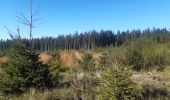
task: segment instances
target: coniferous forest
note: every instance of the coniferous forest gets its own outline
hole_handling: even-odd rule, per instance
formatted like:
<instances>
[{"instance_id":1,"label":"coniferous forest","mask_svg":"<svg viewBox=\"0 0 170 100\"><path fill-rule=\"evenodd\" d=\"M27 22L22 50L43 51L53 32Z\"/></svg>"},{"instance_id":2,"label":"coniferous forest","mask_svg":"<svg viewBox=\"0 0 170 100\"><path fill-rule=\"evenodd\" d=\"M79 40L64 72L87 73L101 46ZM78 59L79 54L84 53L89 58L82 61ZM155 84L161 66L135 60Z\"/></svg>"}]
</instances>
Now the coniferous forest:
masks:
<instances>
[{"instance_id":1,"label":"coniferous forest","mask_svg":"<svg viewBox=\"0 0 170 100\"><path fill-rule=\"evenodd\" d=\"M35 38L32 40L34 49L38 51L47 51L66 50L79 50L96 48L103 47L107 47L111 46L115 47L116 46L120 46L126 43L126 42L133 41L140 38L146 38L151 39L159 44L159 43L163 43L167 42L170 38L170 32L168 29L164 28L164 29L155 28L151 29L149 28L145 30L134 30L128 31L130 30L124 31L120 31L116 32L109 30L105 30L107 31L102 30L99 32L98 32L94 30L88 32L80 33L77 32L72 34L66 35L61 35L57 37L49 37ZM4 50L10 47L15 40L1 40L0 43L0 49L1 47L3 51ZM27 46L29 46L29 39L22 39L22 42Z\"/></svg>"}]
</instances>

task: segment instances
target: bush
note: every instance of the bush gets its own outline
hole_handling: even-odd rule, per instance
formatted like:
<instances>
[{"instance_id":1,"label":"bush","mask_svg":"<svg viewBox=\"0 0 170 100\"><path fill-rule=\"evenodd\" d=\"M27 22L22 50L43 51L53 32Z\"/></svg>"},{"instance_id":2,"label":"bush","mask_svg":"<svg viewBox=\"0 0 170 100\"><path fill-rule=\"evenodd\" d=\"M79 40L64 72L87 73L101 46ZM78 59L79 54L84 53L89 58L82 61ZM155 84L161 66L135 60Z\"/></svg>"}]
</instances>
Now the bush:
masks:
<instances>
[{"instance_id":1,"label":"bush","mask_svg":"<svg viewBox=\"0 0 170 100\"><path fill-rule=\"evenodd\" d=\"M83 57L82 61L79 62L81 68L85 71L92 71L96 70L95 65L94 61L95 62L93 59L92 54L88 53L85 53Z\"/></svg>"},{"instance_id":2,"label":"bush","mask_svg":"<svg viewBox=\"0 0 170 100\"><path fill-rule=\"evenodd\" d=\"M119 47L117 47L109 48L108 53L109 59L110 57L111 62L115 64L115 63L118 64L122 64L126 65L127 63L125 55L125 47L123 46Z\"/></svg>"},{"instance_id":3,"label":"bush","mask_svg":"<svg viewBox=\"0 0 170 100\"><path fill-rule=\"evenodd\" d=\"M143 87L141 91L140 95L138 99L141 100L166 100L170 99L169 93L166 87L162 85L147 84L145 84L141 87Z\"/></svg>"},{"instance_id":4,"label":"bush","mask_svg":"<svg viewBox=\"0 0 170 100\"><path fill-rule=\"evenodd\" d=\"M4 52L0 50L0 57L3 57L4 56Z\"/></svg>"},{"instance_id":5,"label":"bush","mask_svg":"<svg viewBox=\"0 0 170 100\"><path fill-rule=\"evenodd\" d=\"M127 61L127 62L130 67L131 65L133 69L139 71L143 66L144 60L143 62L142 52L142 48L137 45L139 44L132 44L128 47L127 48L125 54Z\"/></svg>"},{"instance_id":6,"label":"bush","mask_svg":"<svg viewBox=\"0 0 170 100\"><path fill-rule=\"evenodd\" d=\"M107 68L111 66L111 61L109 57L108 53L103 53L101 57L100 55L99 62L100 69L102 69L102 70Z\"/></svg>"},{"instance_id":7,"label":"bush","mask_svg":"<svg viewBox=\"0 0 170 100\"><path fill-rule=\"evenodd\" d=\"M158 67L159 70L163 69L169 62L170 53L169 55L168 50L166 47L158 45L153 45L151 46L150 46L146 48L144 48L142 53L145 65L144 65L146 69L148 69L154 67Z\"/></svg>"},{"instance_id":8,"label":"bush","mask_svg":"<svg viewBox=\"0 0 170 100\"><path fill-rule=\"evenodd\" d=\"M53 58L49 63L48 65L49 67L50 74L52 75L53 85L54 86L58 86L59 84L59 82L62 78L63 77L59 74L62 72L66 71L67 69L62 65L60 61L55 58Z\"/></svg>"},{"instance_id":9,"label":"bush","mask_svg":"<svg viewBox=\"0 0 170 100\"><path fill-rule=\"evenodd\" d=\"M43 90L52 86L51 81L51 76L48 67L48 65L44 64L42 64L39 60L38 54L37 54L33 51L25 47L20 45L21 44L17 44L12 47L10 52L9 55L10 60L3 64L3 69L4 73L0 82L1 86L0 84L1 89L4 93L19 94L23 92L24 92L30 88L35 88L39 90Z\"/></svg>"},{"instance_id":10,"label":"bush","mask_svg":"<svg viewBox=\"0 0 170 100\"><path fill-rule=\"evenodd\" d=\"M144 40L136 40L135 42L131 42L131 44L129 44L129 45L126 49L125 54L128 65L134 67L132 68L136 70L145 69L150 69L155 67L156 68L157 66L158 70L164 69L165 66L169 64L170 56L170 55L167 45L160 44L156 44L153 40L142 39ZM147 41L144 41L145 40Z\"/></svg>"},{"instance_id":11,"label":"bush","mask_svg":"<svg viewBox=\"0 0 170 100\"><path fill-rule=\"evenodd\" d=\"M98 82L97 78L93 78L95 77L94 74L90 73L84 73L83 77L81 79L77 79L73 80L71 87L72 91L73 89L74 99L77 100L81 100L79 99L86 100L95 100L97 93L96 88L98 84Z\"/></svg>"},{"instance_id":12,"label":"bush","mask_svg":"<svg viewBox=\"0 0 170 100\"><path fill-rule=\"evenodd\" d=\"M124 67L120 65L112 65L114 66L107 69L107 70L102 73L101 78L101 85L99 89L100 90L100 94L99 99L104 100L128 100L135 99L136 87L135 85L130 78L131 74L131 71L126 67Z\"/></svg>"},{"instance_id":13,"label":"bush","mask_svg":"<svg viewBox=\"0 0 170 100\"><path fill-rule=\"evenodd\" d=\"M21 95L17 96L18 95L12 95L6 96L4 95L0 96L0 100L60 100L57 96L57 95L53 93L53 91L46 90L42 92L38 91L35 89L30 89L30 90L26 92Z\"/></svg>"}]
</instances>

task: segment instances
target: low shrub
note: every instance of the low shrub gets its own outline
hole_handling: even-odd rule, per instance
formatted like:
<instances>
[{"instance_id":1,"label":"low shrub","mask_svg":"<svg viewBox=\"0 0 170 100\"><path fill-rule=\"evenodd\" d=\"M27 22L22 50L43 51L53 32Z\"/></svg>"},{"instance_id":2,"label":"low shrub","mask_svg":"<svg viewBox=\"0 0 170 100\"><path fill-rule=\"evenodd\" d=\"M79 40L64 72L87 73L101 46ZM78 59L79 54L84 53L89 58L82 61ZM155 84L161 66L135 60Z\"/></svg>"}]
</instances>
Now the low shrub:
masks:
<instances>
[{"instance_id":1,"label":"low shrub","mask_svg":"<svg viewBox=\"0 0 170 100\"><path fill-rule=\"evenodd\" d=\"M119 46L121 47L113 47L108 49L108 54L109 58L113 64L122 64L126 65L127 63L127 61L125 55L125 47L123 46Z\"/></svg>"},{"instance_id":2,"label":"low shrub","mask_svg":"<svg viewBox=\"0 0 170 100\"><path fill-rule=\"evenodd\" d=\"M85 71L92 71L96 70L95 61L93 58L92 54L88 52L86 53L85 53L82 59L82 60L79 61L79 66Z\"/></svg>"},{"instance_id":3,"label":"low shrub","mask_svg":"<svg viewBox=\"0 0 170 100\"><path fill-rule=\"evenodd\" d=\"M125 50L125 54L126 60L129 66L132 66L132 68L139 71L141 69L145 69L149 70L147 69L158 68L156 69L161 70L169 64L170 64L170 53L168 48L167 45L159 44L157 44L150 40L142 41L143 40L138 40L135 42L130 42L132 43L128 45L130 46L127 46Z\"/></svg>"},{"instance_id":4,"label":"low shrub","mask_svg":"<svg viewBox=\"0 0 170 100\"><path fill-rule=\"evenodd\" d=\"M168 94L170 94L166 87L162 85L147 84L143 84L145 85L142 85L142 89L140 95L138 99L141 100L166 100L170 99L170 95Z\"/></svg>"},{"instance_id":5,"label":"low shrub","mask_svg":"<svg viewBox=\"0 0 170 100\"><path fill-rule=\"evenodd\" d=\"M109 53L102 53L102 56L100 56L99 61L99 66L101 70L103 70L111 66L112 63L110 58L108 54Z\"/></svg>"},{"instance_id":6,"label":"low shrub","mask_svg":"<svg viewBox=\"0 0 170 100\"><path fill-rule=\"evenodd\" d=\"M55 87L59 86L59 82L61 81L62 77L61 73L66 71L67 70L66 66L65 68L63 64L62 66L62 64L58 59L54 58L52 58L52 59L48 64L49 70L52 77L53 86Z\"/></svg>"},{"instance_id":7,"label":"low shrub","mask_svg":"<svg viewBox=\"0 0 170 100\"><path fill-rule=\"evenodd\" d=\"M146 69L149 69L153 67L157 67L158 70L164 69L165 66L169 64L170 53L169 53L167 48L164 46L157 45L153 45L148 47L147 47L143 49L142 53L144 61L144 65Z\"/></svg>"},{"instance_id":8,"label":"low shrub","mask_svg":"<svg viewBox=\"0 0 170 100\"><path fill-rule=\"evenodd\" d=\"M131 65L133 69L138 71L143 67L144 63L142 55L142 49L139 45L134 43L135 44L132 43L131 45L126 48L125 55L127 62L130 67Z\"/></svg>"},{"instance_id":9,"label":"low shrub","mask_svg":"<svg viewBox=\"0 0 170 100\"><path fill-rule=\"evenodd\" d=\"M77 79L73 81L71 85L71 89L73 90L74 98L76 100L81 100L79 99L86 100L92 100L96 99L96 97L97 93L96 88L98 85L98 80L95 78L93 77L95 77L94 74L89 73L85 73L84 77L83 75L81 79Z\"/></svg>"}]
</instances>

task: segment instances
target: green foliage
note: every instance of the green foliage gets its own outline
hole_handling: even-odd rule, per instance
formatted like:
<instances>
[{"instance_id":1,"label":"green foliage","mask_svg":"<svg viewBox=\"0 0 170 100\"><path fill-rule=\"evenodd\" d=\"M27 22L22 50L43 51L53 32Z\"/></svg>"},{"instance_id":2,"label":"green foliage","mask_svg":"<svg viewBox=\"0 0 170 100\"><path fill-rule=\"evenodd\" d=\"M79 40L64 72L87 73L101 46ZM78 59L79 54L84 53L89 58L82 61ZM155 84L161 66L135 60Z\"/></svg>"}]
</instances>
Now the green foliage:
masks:
<instances>
[{"instance_id":1,"label":"green foliage","mask_svg":"<svg viewBox=\"0 0 170 100\"><path fill-rule=\"evenodd\" d=\"M99 65L102 70L107 68L111 66L111 61L109 57L108 53L103 53L101 57L100 55L99 61Z\"/></svg>"},{"instance_id":2,"label":"green foliage","mask_svg":"<svg viewBox=\"0 0 170 100\"><path fill-rule=\"evenodd\" d=\"M74 96L75 94L74 98L75 97L74 99L79 100L81 99L86 100L94 100L96 98L97 92L96 88L98 84L99 80L98 82L97 78L93 78L96 76L94 74L90 73L84 73L84 75L80 78L82 79L77 79L73 80L72 85L71 83L71 88L73 91Z\"/></svg>"},{"instance_id":3,"label":"green foliage","mask_svg":"<svg viewBox=\"0 0 170 100\"><path fill-rule=\"evenodd\" d=\"M88 53L85 53L83 57L82 61L79 62L81 68L85 71L93 71L97 68L95 68L95 62L94 64L95 61L93 59L92 54Z\"/></svg>"},{"instance_id":4,"label":"green foliage","mask_svg":"<svg viewBox=\"0 0 170 100\"><path fill-rule=\"evenodd\" d=\"M154 67L158 67L159 70L163 69L165 66L169 64L170 53L167 51L169 51L166 47L166 46L155 45L151 45L148 47L144 48L142 53L145 65L145 68L148 69Z\"/></svg>"},{"instance_id":5,"label":"green foliage","mask_svg":"<svg viewBox=\"0 0 170 100\"><path fill-rule=\"evenodd\" d=\"M57 77L59 73L59 72L64 71L64 67L63 69L62 66L61 62L60 62L56 60L51 60L53 61L50 61L49 65L48 63L50 72L51 73L53 77Z\"/></svg>"},{"instance_id":6,"label":"green foliage","mask_svg":"<svg viewBox=\"0 0 170 100\"><path fill-rule=\"evenodd\" d=\"M138 45L140 44L134 43L132 43L126 50L125 54L127 61L128 65L132 66L133 68L134 69L138 71L142 68L140 67L143 67L143 63L142 52L142 48Z\"/></svg>"},{"instance_id":7,"label":"green foliage","mask_svg":"<svg viewBox=\"0 0 170 100\"><path fill-rule=\"evenodd\" d=\"M113 65L113 66L109 68L105 71L102 73L101 78L100 94L99 98L102 100L130 100L135 99L136 86L135 85L130 78L131 74L131 71L126 67L119 65Z\"/></svg>"},{"instance_id":8,"label":"green foliage","mask_svg":"<svg viewBox=\"0 0 170 100\"><path fill-rule=\"evenodd\" d=\"M99 32L98 32L94 30L86 32L80 33L76 32L75 34L61 35L60 35L57 37L46 37L33 39L34 42L33 47L36 49L34 50L43 51L48 51L65 50L73 50L71 49L78 50L85 50L89 49L98 48L94 51L100 51L98 52L104 51L100 48L102 47L115 46L121 46L125 44L130 41L130 42L141 38L151 39L151 40L156 42L157 43L167 43L170 39L170 31L166 29L154 29L156 28L150 29L149 28L147 29L142 31L140 30L135 30L119 31L116 33L112 31L108 30L102 30ZM3 41L5 40L0 40L0 48L2 49L6 49L10 47L13 41L9 40ZM26 45L30 44L29 43L29 40L27 39L22 39L22 42Z\"/></svg>"},{"instance_id":9,"label":"green foliage","mask_svg":"<svg viewBox=\"0 0 170 100\"><path fill-rule=\"evenodd\" d=\"M166 87L162 85L157 86L159 85L148 84L144 84L142 87L142 89L140 95L138 99L141 100L166 100L170 99L170 96L168 91Z\"/></svg>"},{"instance_id":10,"label":"green foliage","mask_svg":"<svg viewBox=\"0 0 170 100\"><path fill-rule=\"evenodd\" d=\"M12 47L10 52L9 54L10 60L3 64L4 65L3 67L4 73L0 82L1 86L0 86L2 91L5 93L6 93L18 94L24 92L30 88L35 88L39 90L43 90L52 86L51 81L51 76L48 67L48 65L44 64L42 64L39 60L38 54L37 54L33 51L25 47L20 45L21 44L17 44Z\"/></svg>"},{"instance_id":11,"label":"green foliage","mask_svg":"<svg viewBox=\"0 0 170 100\"><path fill-rule=\"evenodd\" d=\"M49 65L48 63L50 74L52 75L53 85L54 86L59 86L59 82L62 78L63 77L59 74L62 72L65 72L67 69L62 65L60 61L54 58L49 62Z\"/></svg>"},{"instance_id":12,"label":"green foliage","mask_svg":"<svg viewBox=\"0 0 170 100\"><path fill-rule=\"evenodd\" d=\"M60 51L58 50L54 51L50 51L49 53L52 57L54 59L59 60L60 58Z\"/></svg>"},{"instance_id":13,"label":"green foliage","mask_svg":"<svg viewBox=\"0 0 170 100\"><path fill-rule=\"evenodd\" d=\"M129 46L127 46L125 54L126 58L128 64L134 68L132 69L138 70L142 69L146 69L157 68L159 70L165 69L164 68L165 66L169 64L170 56L169 50L168 49L168 45L164 44L165 45L161 44L156 44L154 40L149 39L145 38L141 38L143 39L140 39L130 43Z\"/></svg>"},{"instance_id":14,"label":"green foliage","mask_svg":"<svg viewBox=\"0 0 170 100\"><path fill-rule=\"evenodd\" d=\"M60 100L57 96L57 95L53 93L53 91L46 90L42 92L38 91L35 89L30 89L30 90L18 96L16 95L2 96L0 96L0 100Z\"/></svg>"},{"instance_id":15,"label":"green foliage","mask_svg":"<svg viewBox=\"0 0 170 100\"><path fill-rule=\"evenodd\" d=\"M59 99L63 100L72 99L83 99L87 100L102 99L102 100L115 99L119 100L122 99L128 100L129 99L144 99L148 100L148 98L157 99L167 99L169 93L164 86L156 85L146 85L141 87L143 87L140 92L136 89L136 84L133 83L131 79L136 78L141 81L137 85L141 85L142 81L146 82L140 78L142 78L140 72L136 72L132 78L131 75L131 71L128 69L131 67L123 67L127 65L131 66L135 70L154 68L162 69L166 66L169 66L170 56L169 55L170 46L168 43L160 44L156 43L154 39L148 38L143 38L139 39L136 39L118 47L97 48L93 50L99 54L102 52L108 52L104 53L100 57L98 62L93 59L93 55L90 53L84 53L84 51L80 52L85 54L82 59L79 64L69 68L69 71L62 65L59 59L61 54L57 51L53 52L51 50L50 55L52 56L52 60L46 65L39 62L38 54L22 46L15 46L10 52L9 56L10 60L7 62L2 64L3 72L0 76L2 79L0 84L1 90L6 93L22 93L31 88L35 88L35 93L28 91L22 95L19 96L20 99L27 99L27 98L47 100L52 99ZM41 92L36 90L42 90L51 87L52 85L56 87L49 91ZM169 79L167 71L165 75L167 78L162 81L167 81ZM121 65L116 65L112 66L112 63L117 64L123 64ZM70 45L68 43L66 47ZM160 77L160 82L162 80ZM103 71L101 75L101 71ZM1 74L1 68L0 71ZM148 81L151 82L151 80Z\"/></svg>"},{"instance_id":16,"label":"green foliage","mask_svg":"<svg viewBox=\"0 0 170 100\"><path fill-rule=\"evenodd\" d=\"M59 99L60 97L60 100L81 100L79 99L86 100L95 100L97 94L97 90L96 87L98 86L99 80L100 79L96 78L95 72L82 71L82 69L77 69L77 67L76 66L75 70L71 68L62 74L65 74L62 76L64 76L61 81L59 86L57 90L56 88L54 93L58 96Z\"/></svg>"},{"instance_id":17,"label":"green foliage","mask_svg":"<svg viewBox=\"0 0 170 100\"><path fill-rule=\"evenodd\" d=\"M0 57L4 56L4 53L1 49L0 52Z\"/></svg>"},{"instance_id":18,"label":"green foliage","mask_svg":"<svg viewBox=\"0 0 170 100\"><path fill-rule=\"evenodd\" d=\"M116 47L108 48L108 54L109 58L113 64L122 64L126 65L127 63L125 55L125 47L123 46L119 47Z\"/></svg>"}]
</instances>

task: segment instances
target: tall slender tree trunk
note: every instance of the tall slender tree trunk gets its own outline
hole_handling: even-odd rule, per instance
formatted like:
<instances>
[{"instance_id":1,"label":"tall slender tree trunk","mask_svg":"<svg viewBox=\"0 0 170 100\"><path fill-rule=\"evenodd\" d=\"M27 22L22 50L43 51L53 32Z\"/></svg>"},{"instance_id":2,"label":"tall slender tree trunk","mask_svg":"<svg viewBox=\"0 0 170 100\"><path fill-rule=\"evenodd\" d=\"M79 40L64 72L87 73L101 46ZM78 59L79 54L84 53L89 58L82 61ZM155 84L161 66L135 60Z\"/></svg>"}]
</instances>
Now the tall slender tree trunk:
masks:
<instances>
[{"instance_id":1,"label":"tall slender tree trunk","mask_svg":"<svg viewBox=\"0 0 170 100\"><path fill-rule=\"evenodd\" d=\"M32 35L33 23L33 18L32 5L32 0L28 1L30 2L30 22L29 26L30 30L30 49L33 49L33 42Z\"/></svg>"}]
</instances>

